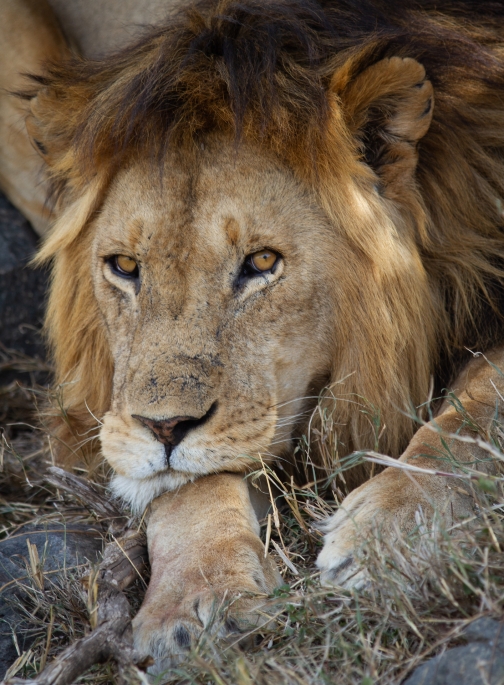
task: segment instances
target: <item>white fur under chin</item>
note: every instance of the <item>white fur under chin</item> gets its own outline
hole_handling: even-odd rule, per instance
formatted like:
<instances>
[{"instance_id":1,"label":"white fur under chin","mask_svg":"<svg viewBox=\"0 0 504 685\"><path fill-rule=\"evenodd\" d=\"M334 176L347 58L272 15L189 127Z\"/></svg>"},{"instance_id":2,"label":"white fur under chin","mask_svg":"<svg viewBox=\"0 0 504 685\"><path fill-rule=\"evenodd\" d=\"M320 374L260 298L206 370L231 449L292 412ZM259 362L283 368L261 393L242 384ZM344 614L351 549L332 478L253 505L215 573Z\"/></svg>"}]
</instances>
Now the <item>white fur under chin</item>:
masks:
<instances>
[{"instance_id":1,"label":"white fur under chin","mask_svg":"<svg viewBox=\"0 0 504 685\"><path fill-rule=\"evenodd\" d=\"M190 474L182 472L165 472L154 476L150 478L140 479L129 478L121 475L114 475L111 480L110 485L110 489L115 497L119 498L129 505L134 514L142 514L151 501L163 493L172 491L185 484L194 480L197 476L194 474Z\"/></svg>"}]
</instances>

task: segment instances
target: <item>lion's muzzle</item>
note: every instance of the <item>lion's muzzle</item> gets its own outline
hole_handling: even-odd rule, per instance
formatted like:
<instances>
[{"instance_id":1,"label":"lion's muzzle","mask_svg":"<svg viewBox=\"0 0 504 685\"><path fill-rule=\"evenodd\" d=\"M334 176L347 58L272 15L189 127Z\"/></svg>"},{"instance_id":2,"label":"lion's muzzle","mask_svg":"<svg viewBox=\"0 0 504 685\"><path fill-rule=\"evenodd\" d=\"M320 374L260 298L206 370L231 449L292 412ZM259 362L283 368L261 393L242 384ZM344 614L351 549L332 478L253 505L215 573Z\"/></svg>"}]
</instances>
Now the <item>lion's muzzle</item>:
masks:
<instances>
[{"instance_id":1,"label":"lion's muzzle","mask_svg":"<svg viewBox=\"0 0 504 685\"><path fill-rule=\"evenodd\" d=\"M157 420L135 414L131 417L137 420L152 431L157 440L165 445L165 450L168 464L174 446L180 444L189 431L203 425L208 421L215 412L217 407L217 402L214 402L206 413L202 417L186 416L178 416L166 419Z\"/></svg>"}]
</instances>

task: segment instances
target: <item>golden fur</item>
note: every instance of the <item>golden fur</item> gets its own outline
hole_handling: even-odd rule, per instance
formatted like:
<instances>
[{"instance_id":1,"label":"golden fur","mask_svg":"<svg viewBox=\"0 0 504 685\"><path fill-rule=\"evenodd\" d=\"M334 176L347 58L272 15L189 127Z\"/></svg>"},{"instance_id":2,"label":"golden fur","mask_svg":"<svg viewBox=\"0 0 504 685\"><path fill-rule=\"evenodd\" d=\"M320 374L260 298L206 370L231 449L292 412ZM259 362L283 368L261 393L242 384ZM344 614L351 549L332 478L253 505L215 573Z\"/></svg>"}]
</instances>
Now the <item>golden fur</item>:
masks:
<instances>
[{"instance_id":1,"label":"golden fur","mask_svg":"<svg viewBox=\"0 0 504 685\"><path fill-rule=\"evenodd\" d=\"M497 28L484 18L470 30L453 18L404 13L390 37L371 34L366 40L346 38L343 49L323 31L307 33L306 41L327 40L311 65L300 47L285 55L285 66L268 79L253 74L239 93L233 92L237 56L211 60L203 52L186 57L190 46L200 39L223 41L233 25L219 17L239 11L223 4L190 11L178 22L162 28L137 46L102 63L73 62L54 67L34 103L30 131L47 151L46 158L64 210L39 258L55 258L54 281L48 316L48 328L55 352L59 383L69 383L65 390L68 421L61 426L63 443L73 445L109 407L112 362L92 291L86 290L85 263L76 264L75 255L85 251L91 235L82 229L100 202L117 165L125 164L131 155L150 155L154 162L171 145L192 151L207 131L216 130L275 153L316 194L323 209L345 237L349 265L347 281L337 294L339 324L331 378L335 382L351 373L344 390L380 408L386 426L381 449L398 455L412 435L414 425L396 410L423 402L441 354L444 365L463 346L486 347L500 335L499 302L503 181L501 155L504 115L501 106L502 70ZM432 124L426 134L401 130L402 121L392 122L407 89L424 77L416 64L396 75L371 63L389 56L421 56L436 87ZM339 421L349 428L341 437L348 449L369 446L372 436L365 418L349 404L341 403ZM271 17L256 17L253 3L242 22L291 20L294 29L318 18L318 7L271 5ZM377 229L376 220L362 221L348 179L367 196L374 185L382 185L382 196L371 198L380 224L394 223ZM396 268L393 240L414 250L412 269ZM416 176L416 141L422 138ZM368 137L375 149L363 150Z\"/></svg>"},{"instance_id":2,"label":"golden fur","mask_svg":"<svg viewBox=\"0 0 504 685\"><path fill-rule=\"evenodd\" d=\"M115 472L114 491L140 510L161 493L182 488L157 499L150 548L166 555L181 529L187 549L180 578L198 566L197 579L182 583L191 598L203 580L221 598L228 588L271 590L277 577L260 559L257 534L239 477L214 473L257 469L258 457L290 460L296 438L305 428L318 395L327 387L326 401L333 412L340 458L356 449L376 448L377 434L365 407L380 411L379 450L406 460L420 457L437 438L417 427L407 411L426 402L433 375L438 389L449 383L464 360L464 347L487 349L502 342L503 216L504 83L503 8L497 3L418 3L363 3L357 22L353 2L223 2L199 2L131 47L99 61L75 59L52 63L24 96L31 104L28 129L47 166L58 218L39 255L39 263L52 260L53 276L47 319L63 413L53 418L59 458L67 463L92 459L100 448ZM392 520L410 531L418 504L451 508L451 516L466 514L472 505L429 476L415 482L389 468L352 493L326 527L326 543L318 562L326 582L346 582L352 569L353 521ZM153 585L137 623L137 644L160 661L186 646L185 595L175 597L172 580L154 561ZM249 581L234 581L236 543L212 549L209 576L201 566L200 539L193 538L182 503L192 511L206 487L223 493L209 513L202 508L201 538L222 527L227 505L237 509ZM492 419L491 374L478 363L474 393L462 383L462 393L485 427ZM166 458L164 446L146 425L174 417L192 420L195 427ZM247 256L266 247L279 253L278 268L262 277L241 279ZM109 265L114 254L137 260L142 278L122 281ZM462 426L445 405L438 422L451 432ZM162 594L171 616L166 626L158 605ZM471 457L462 448L455 454L462 463ZM417 462L428 466L435 449ZM318 464L330 472L333 463Z\"/></svg>"},{"instance_id":3,"label":"golden fur","mask_svg":"<svg viewBox=\"0 0 504 685\"><path fill-rule=\"evenodd\" d=\"M0 187L14 205L18 207L31 222L36 231L43 233L50 221L50 212L46 203L48 190L42 171L43 164L39 154L26 134L24 124L29 108L26 103L12 96L12 91L17 91L27 86L29 73L39 73L46 60L63 60L69 54L56 20L51 16L50 9L45 0L5 0L1 9L0 43L2 50L0 61Z\"/></svg>"}]
</instances>

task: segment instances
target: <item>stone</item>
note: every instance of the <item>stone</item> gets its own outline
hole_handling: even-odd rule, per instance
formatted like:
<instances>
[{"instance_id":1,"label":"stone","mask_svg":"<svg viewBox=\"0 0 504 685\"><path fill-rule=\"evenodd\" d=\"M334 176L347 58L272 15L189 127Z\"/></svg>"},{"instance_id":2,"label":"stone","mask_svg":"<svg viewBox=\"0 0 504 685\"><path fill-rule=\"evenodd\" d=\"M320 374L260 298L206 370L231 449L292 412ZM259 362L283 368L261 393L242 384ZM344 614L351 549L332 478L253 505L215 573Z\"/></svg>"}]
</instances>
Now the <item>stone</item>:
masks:
<instances>
[{"instance_id":1,"label":"stone","mask_svg":"<svg viewBox=\"0 0 504 685\"><path fill-rule=\"evenodd\" d=\"M28 263L37 250L38 238L29 223L0 192L0 342L5 348L17 350L29 356L43 359L45 355L44 346L40 333L44 312L44 307L48 278L45 269L29 267ZM6 380L2 377L0 384L6 384Z\"/></svg>"},{"instance_id":2,"label":"stone","mask_svg":"<svg viewBox=\"0 0 504 685\"><path fill-rule=\"evenodd\" d=\"M499 621L486 617L481 617L466 627L462 634L467 644L451 648L421 665L404 681L402 685L504 685L504 621Z\"/></svg>"},{"instance_id":3,"label":"stone","mask_svg":"<svg viewBox=\"0 0 504 685\"><path fill-rule=\"evenodd\" d=\"M18 656L16 642L21 653L30 647L33 637L26 630L27 626L23 616L17 611L13 599L23 600L22 582L26 582L29 559L27 541L36 546L44 571L57 571L61 572L89 561L95 563L100 560L103 544L101 529L79 524L70 524L66 525L56 522L52 522L43 527L31 525L23 526L13 537L0 540L0 681L4 676L6 671ZM53 580L57 579L58 572L52 575Z\"/></svg>"}]
</instances>

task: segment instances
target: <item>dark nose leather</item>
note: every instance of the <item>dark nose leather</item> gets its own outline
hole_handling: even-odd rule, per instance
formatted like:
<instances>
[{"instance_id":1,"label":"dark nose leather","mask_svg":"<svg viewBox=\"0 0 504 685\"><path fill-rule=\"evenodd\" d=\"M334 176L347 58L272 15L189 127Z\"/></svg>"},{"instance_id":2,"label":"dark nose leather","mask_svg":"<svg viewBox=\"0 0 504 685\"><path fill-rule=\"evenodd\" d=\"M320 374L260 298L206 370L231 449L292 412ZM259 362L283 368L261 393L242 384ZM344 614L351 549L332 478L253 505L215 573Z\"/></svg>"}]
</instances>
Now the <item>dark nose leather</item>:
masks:
<instances>
[{"instance_id":1,"label":"dark nose leather","mask_svg":"<svg viewBox=\"0 0 504 685\"><path fill-rule=\"evenodd\" d=\"M179 444L184 438L190 430L202 425L211 417L215 410L217 403L215 402L210 408L208 412L201 417L185 416L178 416L167 419L156 420L138 415L131 415L151 430L157 439L166 446L172 448Z\"/></svg>"},{"instance_id":2,"label":"dark nose leather","mask_svg":"<svg viewBox=\"0 0 504 685\"><path fill-rule=\"evenodd\" d=\"M195 417L187 416L178 416L170 419L156 420L138 415L132 415L132 417L138 420L152 431L160 442L166 445L175 446L181 442L190 428L197 420Z\"/></svg>"}]
</instances>

